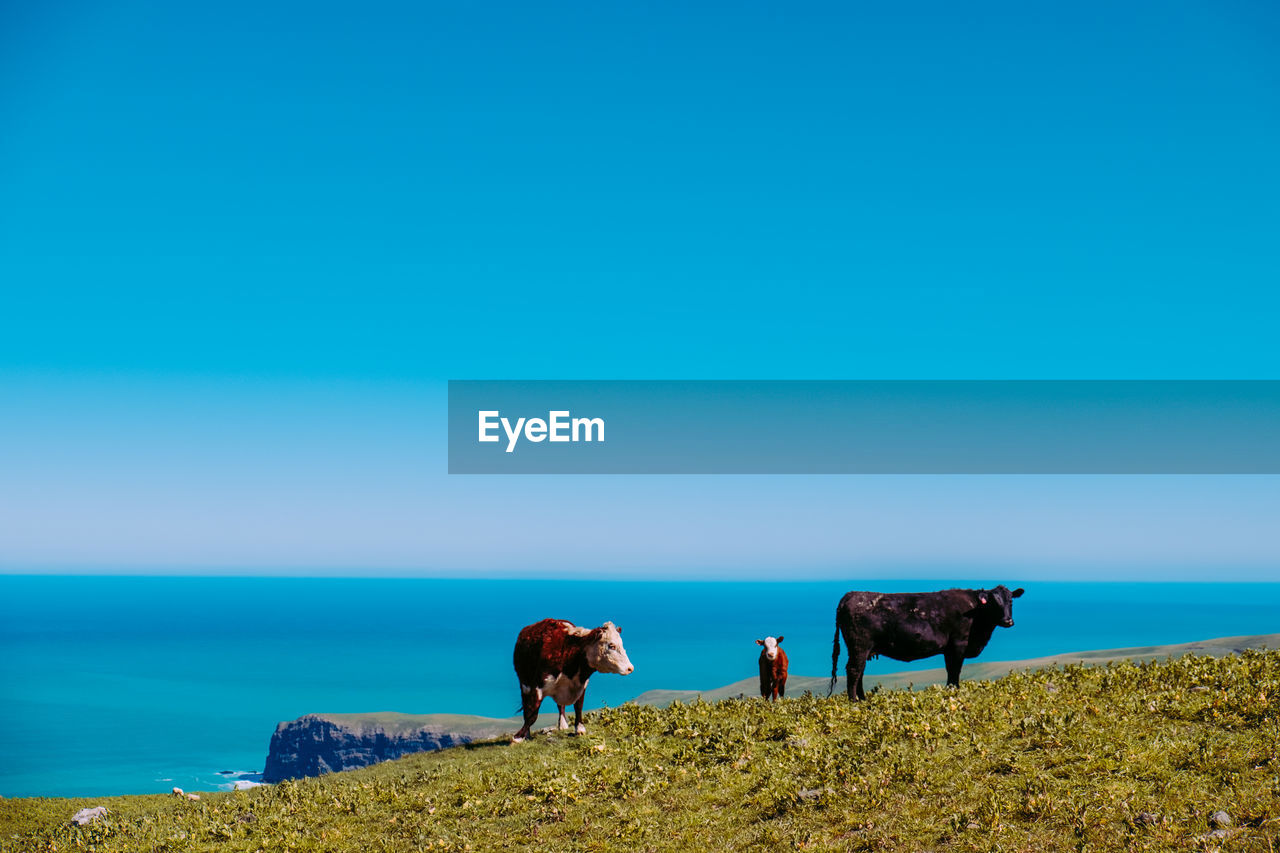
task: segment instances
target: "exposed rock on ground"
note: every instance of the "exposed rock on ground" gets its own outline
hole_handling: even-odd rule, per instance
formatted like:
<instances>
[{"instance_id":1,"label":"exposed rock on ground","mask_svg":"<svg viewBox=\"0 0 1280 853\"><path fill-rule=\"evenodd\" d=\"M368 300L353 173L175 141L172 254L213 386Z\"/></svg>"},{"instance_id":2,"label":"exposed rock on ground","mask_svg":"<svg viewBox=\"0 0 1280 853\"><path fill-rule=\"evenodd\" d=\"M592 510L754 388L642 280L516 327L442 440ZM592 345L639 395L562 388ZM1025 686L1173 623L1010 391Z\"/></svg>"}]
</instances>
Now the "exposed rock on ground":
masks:
<instances>
[{"instance_id":1,"label":"exposed rock on ground","mask_svg":"<svg viewBox=\"0 0 1280 853\"><path fill-rule=\"evenodd\" d=\"M107 809L101 805L97 807L81 809L73 816L72 821L78 825L86 825L100 818L104 817L107 813Z\"/></svg>"}]
</instances>

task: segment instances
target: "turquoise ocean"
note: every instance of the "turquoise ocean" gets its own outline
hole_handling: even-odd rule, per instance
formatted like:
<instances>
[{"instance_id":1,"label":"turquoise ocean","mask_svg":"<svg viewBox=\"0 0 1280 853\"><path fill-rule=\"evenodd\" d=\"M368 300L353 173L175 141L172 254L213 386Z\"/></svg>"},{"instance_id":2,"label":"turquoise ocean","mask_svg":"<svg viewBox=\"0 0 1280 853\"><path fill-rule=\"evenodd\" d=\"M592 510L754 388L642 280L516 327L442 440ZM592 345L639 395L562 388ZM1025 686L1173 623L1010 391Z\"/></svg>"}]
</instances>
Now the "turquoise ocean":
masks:
<instances>
[{"instance_id":1,"label":"turquoise ocean","mask_svg":"<svg viewBox=\"0 0 1280 853\"><path fill-rule=\"evenodd\" d=\"M1222 636L1280 632L1280 584L1024 583L1013 577L797 582L628 582L383 579L198 578L0 575L0 796L79 796L217 789L261 770L275 724L312 712L394 711L512 716L520 700L510 656L519 627L550 615L593 626L610 619L619 625L636 672L628 677L598 675L589 686L588 707L615 705L654 688L709 689L754 676L758 637L784 634L793 674L829 675L835 604L847 589L898 591L993 585L1026 586L1027 594L1015 604L1015 628L997 630L982 660L1014 660L1072 651L1184 642ZM872 674L940 666L940 658L909 665L882 658L868 665Z\"/></svg>"}]
</instances>

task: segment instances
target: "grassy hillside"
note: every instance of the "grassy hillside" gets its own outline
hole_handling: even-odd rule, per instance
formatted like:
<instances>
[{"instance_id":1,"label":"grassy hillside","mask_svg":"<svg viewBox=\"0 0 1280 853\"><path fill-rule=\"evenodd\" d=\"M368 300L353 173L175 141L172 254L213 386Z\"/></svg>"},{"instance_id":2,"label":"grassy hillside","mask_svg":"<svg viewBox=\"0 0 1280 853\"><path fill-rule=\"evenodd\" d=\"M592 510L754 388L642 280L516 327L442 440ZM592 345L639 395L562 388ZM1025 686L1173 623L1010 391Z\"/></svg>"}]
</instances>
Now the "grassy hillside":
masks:
<instances>
[{"instance_id":1,"label":"grassy hillside","mask_svg":"<svg viewBox=\"0 0 1280 853\"><path fill-rule=\"evenodd\" d=\"M1074 652L1018 661L968 661L962 673L962 679L991 679L1029 668L1059 667L1075 663L1097 664L1117 660L1149 661L1191 654L1220 656L1250 649L1280 649L1280 633L1219 638L1180 644ZM375 712L359 714L320 713L315 716L343 725L354 732L381 731L394 735L424 729L464 733L476 739L492 738L515 732L523 723L520 715L498 718L461 714L407 714L396 712ZM649 690L633 699L634 703L664 707L674 702L714 701L758 695L758 678L752 677L729 685L707 690ZM866 676L866 688L894 689L946 684L945 669L933 669ZM788 692L795 696L807 691L822 695L828 694L829 677L793 675L788 680ZM557 721L556 713L544 713L539 717L538 726L554 726ZM844 694L844 679L842 675L836 682L834 693ZM838 672L843 673L845 655L843 650ZM555 709L549 701L543 707Z\"/></svg>"},{"instance_id":2,"label":"grassy hillside","mask_svg":"<svg viewBox=\"0 0 1280 853\"><path fill-rule=\"evenodd\" d=\"M202 851L729 850L1271 850L1280 844L1280 653L1248 651L1240 655L1017 672L995 681L967 681L960 689L882 690L863 705L806 695L771 706L757 699L612 709L590 715L588 736L543 735L517 747L494 742L413 756L367 769L243 792L204 795L198 803L164 796L84 800L38 799L0 801L0 850ZM82 829L67 825L77 808L102 804L110 816ZM1231 825L1215 825L1210 816L1222 809Z\"/></svg>"}]
</instances>

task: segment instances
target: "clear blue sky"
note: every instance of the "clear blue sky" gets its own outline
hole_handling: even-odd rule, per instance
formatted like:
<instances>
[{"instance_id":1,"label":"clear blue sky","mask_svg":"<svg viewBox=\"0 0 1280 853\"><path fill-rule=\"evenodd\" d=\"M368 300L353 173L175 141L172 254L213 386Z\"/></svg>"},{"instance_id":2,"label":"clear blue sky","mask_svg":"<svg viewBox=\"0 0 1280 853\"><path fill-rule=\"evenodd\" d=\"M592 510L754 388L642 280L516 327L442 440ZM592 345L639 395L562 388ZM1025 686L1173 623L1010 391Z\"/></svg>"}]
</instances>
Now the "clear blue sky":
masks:
<instances>
[{"instance_id":1,"label":"clear blue sky","mask_svg":"<svg viewBox=\"0 0 1280 853\"><path fill-rule=\"evenodd\" d=\"M990 567L1021 576L1280 578L1280 478L450 478L444 474L444 380L455 378L1280 378L1280 157L1280 12L1269 2L829 4L300 4L4 3L0 33L0 570L71 570L665 574L933 574L936 567Z\"/></svg>"}]
</instances>

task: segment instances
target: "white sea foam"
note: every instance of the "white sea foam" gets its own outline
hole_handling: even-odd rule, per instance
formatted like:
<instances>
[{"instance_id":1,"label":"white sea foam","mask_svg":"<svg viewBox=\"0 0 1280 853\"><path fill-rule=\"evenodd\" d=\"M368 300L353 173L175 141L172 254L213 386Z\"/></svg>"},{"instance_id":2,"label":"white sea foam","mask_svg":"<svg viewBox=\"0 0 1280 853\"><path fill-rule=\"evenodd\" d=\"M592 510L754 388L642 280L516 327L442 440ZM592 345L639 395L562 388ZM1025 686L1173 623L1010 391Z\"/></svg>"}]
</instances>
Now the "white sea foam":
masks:
<instances>
[{"instance_id":1,"label":"white sea foam","mask_svg":"<svg viewBox=\"0 0 1280 853\"><path fill-rule=\"evenodd\" d=\"M221 778L234 780L217 784L217 790L245 790L267 784L262 782L262 771L238 771L224 770L217 773Z\"/></svg>"}]
</instances>

